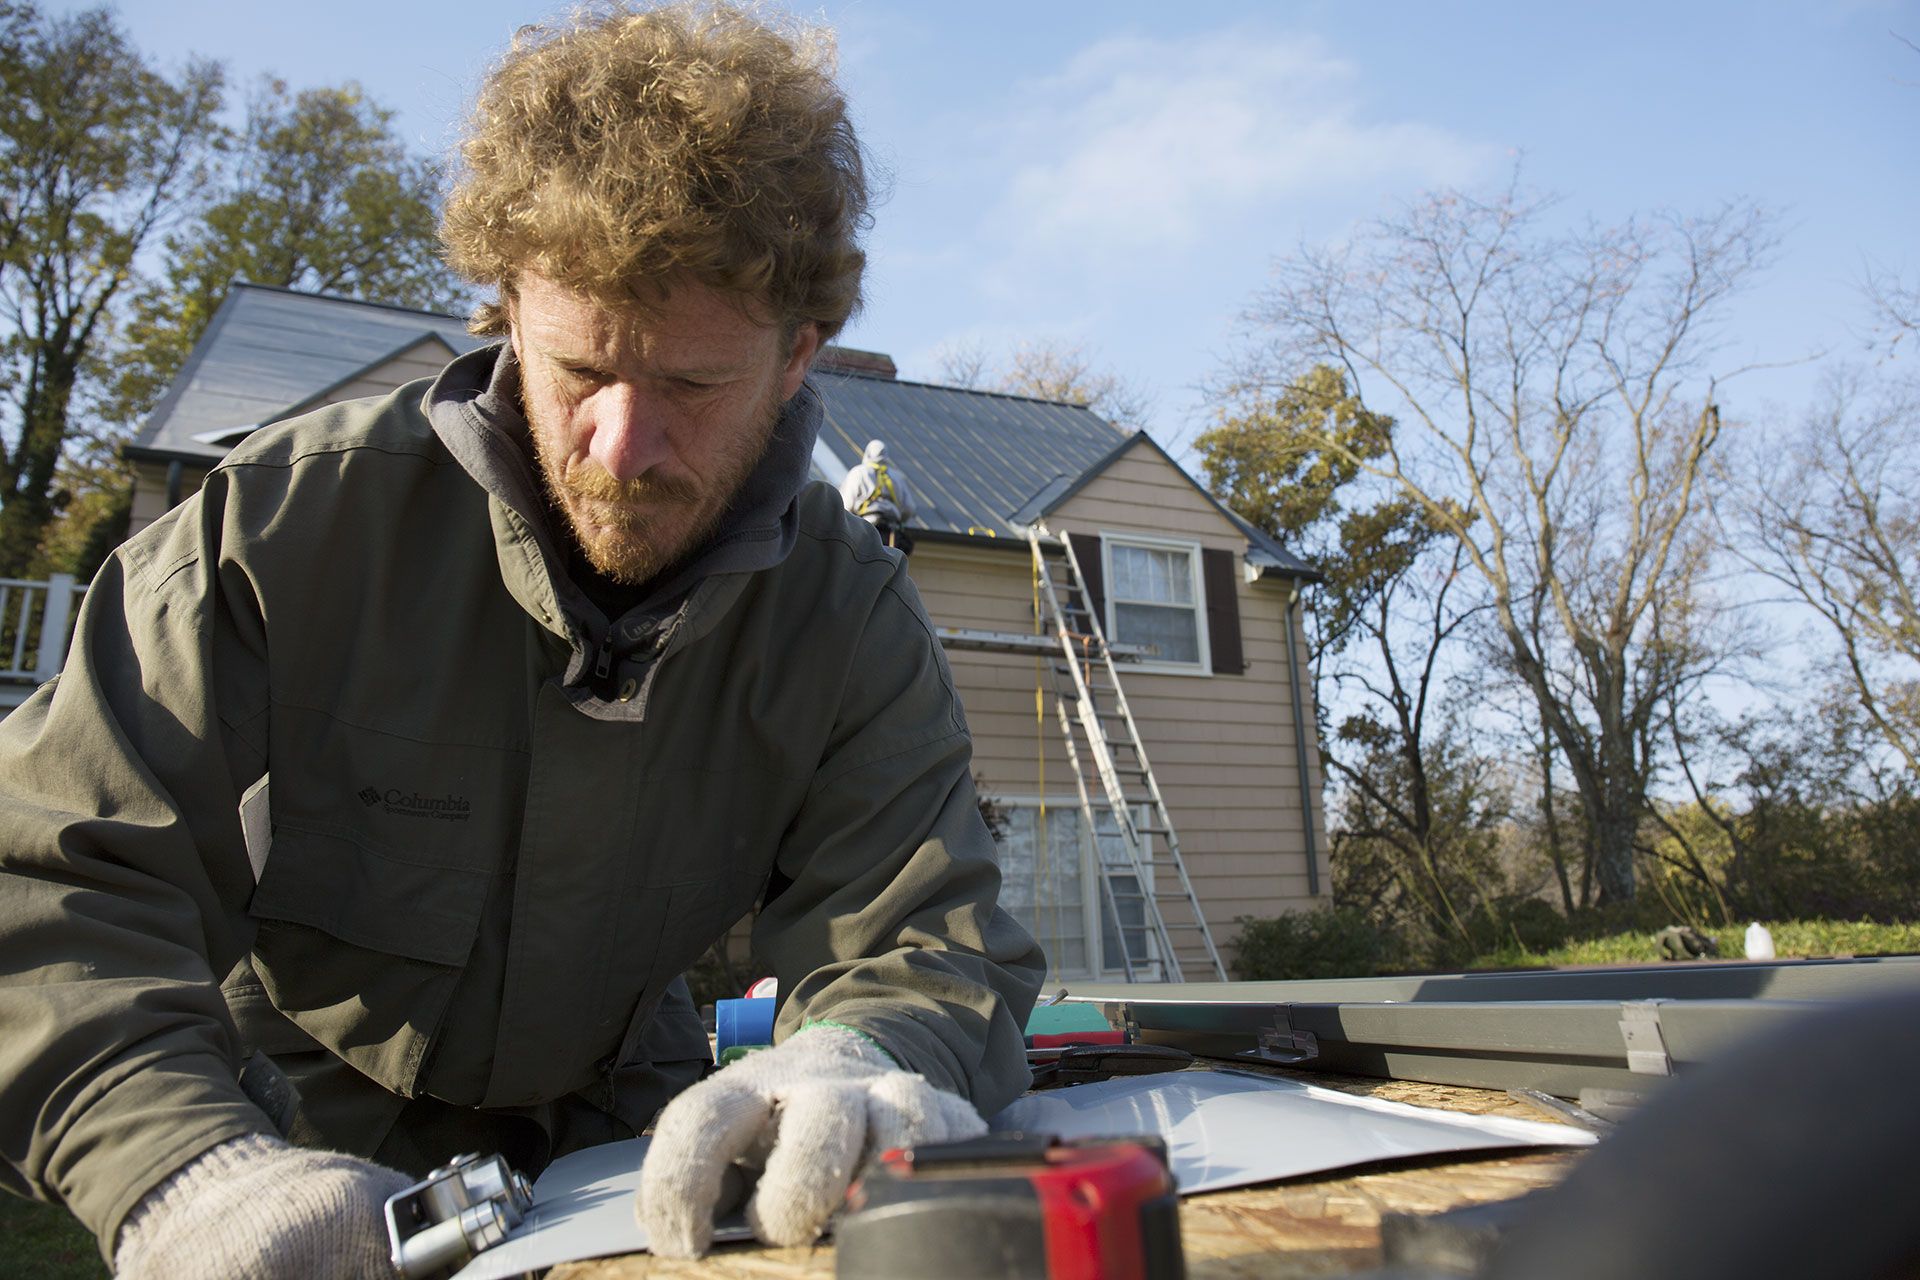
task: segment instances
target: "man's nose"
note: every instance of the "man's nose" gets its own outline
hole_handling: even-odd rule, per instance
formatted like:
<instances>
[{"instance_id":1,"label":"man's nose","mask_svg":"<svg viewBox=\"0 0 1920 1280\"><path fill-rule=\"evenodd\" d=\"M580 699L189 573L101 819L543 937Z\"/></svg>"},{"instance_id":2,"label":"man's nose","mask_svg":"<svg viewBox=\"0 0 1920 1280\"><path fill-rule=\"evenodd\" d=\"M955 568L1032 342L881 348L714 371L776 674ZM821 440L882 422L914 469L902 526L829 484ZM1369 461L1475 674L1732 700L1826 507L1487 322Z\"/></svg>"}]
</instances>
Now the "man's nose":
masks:
<instances>
[{"instance_id":1,"label":"man's nose","mask_svg":"<svg viewBox=\"0 0 1920 1280\"><path fill-rule=\"evenodd\" d=\"M588 455L616 480L625 481L637 478L668 457L669 447L662 408L629 384L615 383L601 388L594 398L592 435Z\"/></svg>"}]
</instances>

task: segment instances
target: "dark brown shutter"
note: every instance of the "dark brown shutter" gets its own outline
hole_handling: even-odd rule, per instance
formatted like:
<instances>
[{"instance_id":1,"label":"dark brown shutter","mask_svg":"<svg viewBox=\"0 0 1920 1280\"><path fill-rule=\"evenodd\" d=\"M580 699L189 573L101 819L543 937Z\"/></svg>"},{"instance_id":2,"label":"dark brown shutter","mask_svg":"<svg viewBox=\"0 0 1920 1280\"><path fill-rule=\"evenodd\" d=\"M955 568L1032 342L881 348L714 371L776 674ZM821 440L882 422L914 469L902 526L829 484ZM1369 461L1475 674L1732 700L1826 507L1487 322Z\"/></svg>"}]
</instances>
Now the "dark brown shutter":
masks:
<instances>
[{"instance_id":1,"label":"dark brown shutter","mask_svg":"<svg viewBox=\"0 0 1920 1280\"><path fill-rule=\"evenodd\" d=\"M1094 534L1068 533L1069 538L1083 578L1088 597L1087 603L1098 619L1102 633L1106 632L1108 622L1105 607L1103 551L1100 538Z\"/></svg>"},{"instance_id":2,"label":"dark brown shutter","mask_svg":"<svg viewBox=\"0 0 1920 1280\"><path fill-rule=\"evenodd\" d=\"M1237 597L1238 557L1235 553L1217 549L1202 549L1202 574L1205 591L1212 669L1215 674L1242 674L1246 669L1243 653Z\"/></svg>"}]
</instances>

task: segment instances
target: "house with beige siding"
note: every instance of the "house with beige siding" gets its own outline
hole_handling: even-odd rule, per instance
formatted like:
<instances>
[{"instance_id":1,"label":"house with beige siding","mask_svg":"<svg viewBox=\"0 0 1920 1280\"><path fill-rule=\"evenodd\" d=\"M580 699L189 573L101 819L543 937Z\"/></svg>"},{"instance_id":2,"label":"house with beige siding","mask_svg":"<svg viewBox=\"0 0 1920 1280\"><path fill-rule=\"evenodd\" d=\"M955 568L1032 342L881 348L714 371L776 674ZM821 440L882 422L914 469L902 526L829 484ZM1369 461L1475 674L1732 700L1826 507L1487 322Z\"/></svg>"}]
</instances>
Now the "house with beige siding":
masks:
<instances>
[{"instance_id":1,"label":"house with beige siding","mask_svg":"<svg viewBox=\"0 0 1920 1280\"><path fill-rule=\"evenodd\" d=\"M949 643L949 658L975 741L976 783L1002 817L1003 902L1043 941L1058 980L1174 972L1137 915L1102 889L1122 881L1112 816L1082 804L1053 696L1062 658L1042 643L1034 542L1071 545L1104 635L1133 658L1115 667L1167 811L1192 892L1220 952L1231 962L1236 917L1272 915L1324 903L1330 893L1311 687L1299 612L1311 568L1220 504L1146 434L1122 432L1081 406L901 380L887 356L828 347L813 374L827 413L815 454L815 476L836 486L870 439L881 438L916 496L910 571L937 628L1029 643ZM252 429L332 402L386 391L432 372L476 343L454 317L238 284L127 455L136 466L135 530L196 489L207 470ZM1169 910L1178 972L1189 980L1215 976L1199 936L1179 903ZM1159 873L1156 898L1172 900L1166 872Z\"/></svg>"}]
</instances>

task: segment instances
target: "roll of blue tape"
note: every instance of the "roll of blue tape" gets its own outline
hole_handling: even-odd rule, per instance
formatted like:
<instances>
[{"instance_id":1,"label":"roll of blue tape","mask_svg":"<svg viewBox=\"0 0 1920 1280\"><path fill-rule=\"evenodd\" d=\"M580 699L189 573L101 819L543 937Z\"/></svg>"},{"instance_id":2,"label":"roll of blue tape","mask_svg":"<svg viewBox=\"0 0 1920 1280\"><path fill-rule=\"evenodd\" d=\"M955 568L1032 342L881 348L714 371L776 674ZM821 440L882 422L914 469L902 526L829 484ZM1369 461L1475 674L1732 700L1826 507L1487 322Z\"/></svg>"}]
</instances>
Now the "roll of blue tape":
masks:
<instances>
[{"instance_id":1,"label":"roll of blue tape","mask_svg":"<svg viewBox=\"0 0 1920 1280\"><path fill-rule=\"evenodd\" d=\"M729 1047L766 1045L772 1042L777 1000L773 998L725 999L717 1001L715 1008L716 1032L716 1061Z\"/></svg>"}]
</instances>

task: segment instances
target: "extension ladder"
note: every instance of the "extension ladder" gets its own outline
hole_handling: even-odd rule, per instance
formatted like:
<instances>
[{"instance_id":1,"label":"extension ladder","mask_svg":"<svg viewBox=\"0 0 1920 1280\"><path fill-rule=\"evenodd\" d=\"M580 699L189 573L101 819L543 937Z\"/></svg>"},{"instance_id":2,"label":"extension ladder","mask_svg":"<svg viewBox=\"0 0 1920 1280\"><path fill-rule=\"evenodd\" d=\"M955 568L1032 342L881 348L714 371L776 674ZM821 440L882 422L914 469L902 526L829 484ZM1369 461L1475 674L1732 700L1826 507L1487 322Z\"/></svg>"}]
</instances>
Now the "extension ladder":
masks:
<instances>
[{"instance_id":1,"label":"extension ladder","mask_svg":"<svg viewBox=\"0 0 1920 1280\"><path fill-rule=\"evenodd\" d=\"M1053 666L1055 703L1088 837L1093 840L1104 910L1114 929L1128 982L1138 981L1157 962L1158 972L1145 975L1172 982L1185 981L1174 939L1179 934L1204 951L1216 979L1226 981L1228 976L1186 870L1173 824L1122 689L1111 651L1069 538L1052 536L1038 523L1028 529L1045 629L1057 639L1063 660ZM1083 750L1093 765L1093 772L1124 851L1124 859L1115 863L1099 850L1095 799L1082 758ZM1144 928L1157 954L1135 957L1127 936ZM1122 917L1122 907L1138 907L1142 923L1129 925Z\"/></svg>"}]
</instances>

